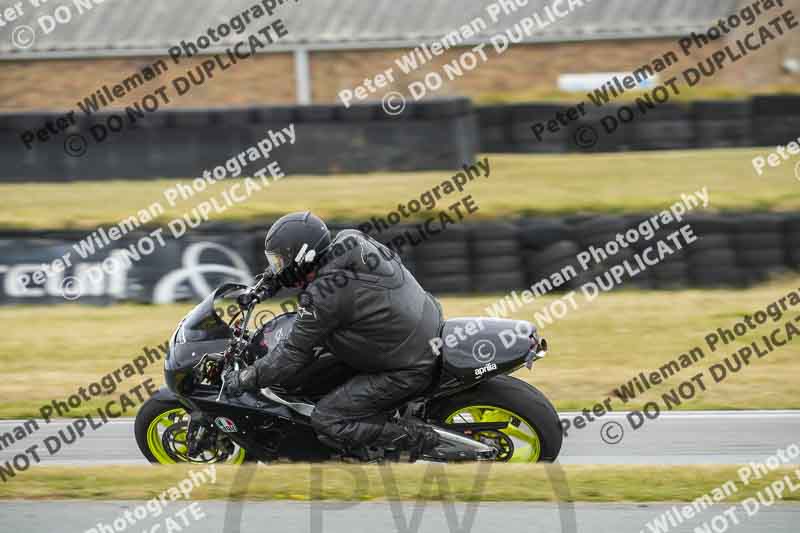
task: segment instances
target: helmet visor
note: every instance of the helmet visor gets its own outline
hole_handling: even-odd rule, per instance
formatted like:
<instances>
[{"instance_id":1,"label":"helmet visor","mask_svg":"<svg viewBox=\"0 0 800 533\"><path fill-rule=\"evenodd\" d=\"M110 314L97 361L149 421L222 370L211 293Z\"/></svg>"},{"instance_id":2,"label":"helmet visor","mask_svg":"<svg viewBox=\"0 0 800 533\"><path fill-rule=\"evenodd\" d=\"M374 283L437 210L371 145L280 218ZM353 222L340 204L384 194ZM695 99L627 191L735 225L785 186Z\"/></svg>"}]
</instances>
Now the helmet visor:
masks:
<instances>
[{"instance_id":1,"label":"helmet visor","mask_svg":"<svg viewBox=\"0 0 800 533\"><path fill-rule=\"evenodd\" d=\"M283 256L278 253L269 251L264 251L268 262L268 271L275 275L279 274L283 271L286 266L286 261Z\"/></svg>"}]
</instances>

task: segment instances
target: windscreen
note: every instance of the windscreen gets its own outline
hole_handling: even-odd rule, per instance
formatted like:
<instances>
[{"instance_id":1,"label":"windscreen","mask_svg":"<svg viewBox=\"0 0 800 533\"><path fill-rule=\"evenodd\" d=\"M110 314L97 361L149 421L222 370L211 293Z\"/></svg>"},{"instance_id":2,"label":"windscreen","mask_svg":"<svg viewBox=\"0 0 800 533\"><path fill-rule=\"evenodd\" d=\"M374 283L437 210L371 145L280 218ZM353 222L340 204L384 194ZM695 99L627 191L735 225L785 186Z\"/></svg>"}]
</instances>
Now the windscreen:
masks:
<instances>
[{"instance_id":1,"label":"windscreen","mask_svg":"<svg viewBox=\"0 0 800 533\"><path fill-rule=\"evenodd\" d=\"M246 286L237 284L226 284L219 287L194 308L184 319L178 335L178 341L189 342L195 342L229 338L232 334L229 327L215 310L215 301L227 295L246 288Z\"/></svg>"}]
</instances>

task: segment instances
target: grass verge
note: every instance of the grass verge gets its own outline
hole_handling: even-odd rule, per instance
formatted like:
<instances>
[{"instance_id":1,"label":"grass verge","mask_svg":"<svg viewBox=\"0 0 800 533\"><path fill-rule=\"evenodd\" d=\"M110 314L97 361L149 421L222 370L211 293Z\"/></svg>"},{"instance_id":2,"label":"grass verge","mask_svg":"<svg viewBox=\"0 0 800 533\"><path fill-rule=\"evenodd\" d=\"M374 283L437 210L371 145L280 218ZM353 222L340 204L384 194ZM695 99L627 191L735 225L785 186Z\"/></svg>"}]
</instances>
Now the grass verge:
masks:
<instances>
[{"instance_id":1,"label":"grass verge","mask_svg":"<svg viewBox=\"0 0 800 533\"><path fill-rule=\"evenodd\" d=\"M487 92L477 95L474 99L477 105L487 105L491 104L543 102L564 103L571 105L586 100L586 92L569 92L553 89L534 88L520 91ZM730 85L704 85L691 87L681 84L679 94L671 95L670 102L684 103L702 100L720 100L727 101L748 99L754 96L753 89ZM755 94L760 95L796 94L800 93L800 84L784 84L760 87ZM630 102L649 92L632 90L626 92L615 98L615 102Z\"/></svg>"},{"instance_id":2,"label":"grass verge","mask_svg":"<svg viewBox=\"0 0 800 533\"><path fill-rule=\"evenodd\" d=\"M489 155L491 176L469 183L462 194L454 193L438 202L436 210L445 209L464 195L471 194L480 210L469 219L590 212L624 213L660 210L678 200L682 193L690 193L706 186L710 192L710 208L717 210L783 210L800 209L800 186L793 173L794 164L790 161L757 177L750 160L771 151L766 149L730 149L611 154ZM0 228L52 229L56 228L93 229L100 225L115 224L158 202L166 211L156 222L164 224L189 211L203 201L214 197L220 199L227 183L221 182L171 207L162 194L179 181L189 186L190 180L151 180L48 183L0 184L0 194L6 207L0 213ZM453 171L408 173L350 174L331 176L291 176L273 184L220 214L213 213L211 221L259 222L276 219L287 212L310 209L326 219L357 222L392 211L453 175ZM428 219L431 212L423 210L413 216Z\"/></svg>"},{"instance_id":3,"label":"grass verge","mask_svg":"<svg viewBox=\"0 0 800 533\"><path fill-rule=\"evenodd\" d=\"M560 479L555 467L542 465L476 464L454 465L392 465L388 467L347 465L319 465L298 464L242 467L256 469L249 484L236 480L237 467L216 467L217 483L200 485L191 494L191 499L292 500L323 500L362 501L392 499L409 500L413 499L497 502L522 501L556 501L568 487L569 501L600 502L636 502L691 501L732 480L733 486L726 501L740 501L753 496L772 482L788 475L795 484L800 473L790 468L779 469L762 478L745 484L738 479L737 466L567 466L562 468L566 485L550 479ZM0 485L0 499L97 499L145 500L156 497L188 476L190 467L117 466L113 468L99 467L41 467L19 474L19 478ZM800 492L787 492L784 501L800 501Z\"/></svg>"}]
</instances>

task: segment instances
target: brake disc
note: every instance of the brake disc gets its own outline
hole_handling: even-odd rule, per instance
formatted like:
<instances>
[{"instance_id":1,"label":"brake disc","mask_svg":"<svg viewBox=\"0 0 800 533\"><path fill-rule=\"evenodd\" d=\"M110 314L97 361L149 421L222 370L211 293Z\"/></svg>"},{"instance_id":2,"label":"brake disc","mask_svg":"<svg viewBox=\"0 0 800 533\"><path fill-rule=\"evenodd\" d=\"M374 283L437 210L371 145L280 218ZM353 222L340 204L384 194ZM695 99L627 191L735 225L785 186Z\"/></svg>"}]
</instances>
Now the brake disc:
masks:
<instances>
[{"instance_id":1,"label":"brake disc","mask_svg":"<svg viewBox=\"0 0 800 533\"><path fill-rule=\"evenodd\" d=\"M515 447L510 437L501 431L493 430L486 430L475 433L475 437L481 442L496 448L497 452L496 461L507 462L513 456Z\"/></svg>"}]
</instances>

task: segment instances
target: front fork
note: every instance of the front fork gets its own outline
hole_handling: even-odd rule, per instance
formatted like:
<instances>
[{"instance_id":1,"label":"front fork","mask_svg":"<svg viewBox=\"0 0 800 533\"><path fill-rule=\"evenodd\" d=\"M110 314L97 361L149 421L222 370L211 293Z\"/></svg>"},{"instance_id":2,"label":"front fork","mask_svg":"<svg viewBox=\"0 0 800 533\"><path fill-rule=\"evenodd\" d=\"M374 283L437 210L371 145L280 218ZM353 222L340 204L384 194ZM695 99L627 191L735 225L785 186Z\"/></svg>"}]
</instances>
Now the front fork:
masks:
<instances>
[{"instance_id":1,"label":"front fork","mask_svg":"<svg viewBox=\"0 0 800 533\"><path fill-rule=\"evenodd\" d=\"M200 454L203 450L207 449L216 448L216 431L211 425L209 420L201 412L193 411L190 415L190 419L187 430L187 456L192 458Z\"/></svg>"}]
</instances>

